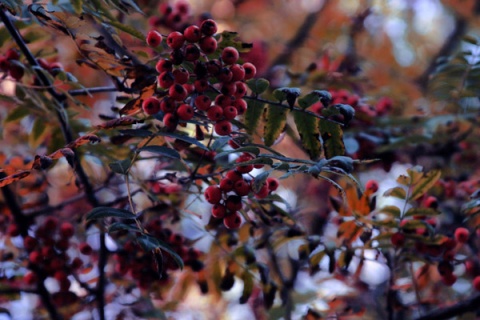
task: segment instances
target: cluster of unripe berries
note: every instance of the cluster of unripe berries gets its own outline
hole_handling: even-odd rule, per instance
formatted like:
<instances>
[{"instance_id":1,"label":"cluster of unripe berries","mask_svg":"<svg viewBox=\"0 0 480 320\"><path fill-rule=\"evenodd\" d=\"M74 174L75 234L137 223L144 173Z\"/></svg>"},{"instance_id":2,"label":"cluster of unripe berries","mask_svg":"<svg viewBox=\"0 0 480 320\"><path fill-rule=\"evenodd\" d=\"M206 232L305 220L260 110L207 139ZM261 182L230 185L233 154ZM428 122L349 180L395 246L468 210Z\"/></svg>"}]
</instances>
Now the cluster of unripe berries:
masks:
<instances>
[{"instance_id":1,"label":"cluster of unripe berries","mask_svg":"<svg viewBox=\"0 0 480 320\"><path fill-rule=\"evenodd\" d=\"M118 276L122 276L128 275L134 279L139 287L143 289L149 289L153 284L165 283L169 281L167 270L178 270L178 266L172 258L165 252L160 252L161 261L156 260L155 255L148 251L143 250L135 240L127 240L121 250L114 254L114 258L116 262L114 271ZM203 270L204 266L201 260L201 252L195 249L191 248L187 241L182 235L172 232L171 229L164 226L162 220L156 218L149 221L146 226L146 229L151 236L169 245L184 261L184 265L189 267L196 272Z\"/></svg>"},{"instance_id":2,"label":"cluster of unripe berries","mask_svg":"<svg viewBox=\"0 0 480 320\"><path fill-rule=\"evenodd\" d=\"M24 281L27 285L34 285L40 280L38 277L39 272L45 277L52 277L58 281L60 292L69 292L71 282L68 276L74 272L78 271L83 265L83 260L80 255L73 257L70 256L71 252L70 247L76 247L81 255L91 255L93 251L90 245L85 242L77 243L71 240L75 232L74 226L69 222L64 222L60 223L56 217L47 217L43 223L35 230L34 235L28 235L23 238L23 245L28 255L29 268L33 270L25 274ZM11 224L7 232L9 236L20 236L19 229L16 224Z\"/></svg>"},{"instance_id":3,"label":"cluster of unripe berries","mask_svg":"<svg viewBox=\"0 0 480 320\"><path fill-rule=\"evenodd\" d=\"M174 130L180 121L185 122L191 120L196 115L201 119L207 119L214 124L214 130L219 135L229 135L232 131L231 119L246 112L247 104L243 98L247 92L245 81L254 77L256 73L256 67L250 63L238 64L239 52L235 47L225 47L219 54L218 59L206 57L217 51L217 41L214 35L217 31L217 26L214 20L208 19L202 22L200 26L192 25L188 27L183 32L173 31L165 38L158 32L152 29L147 36L147 43L152 47L156 47L165 42L167 47L171 49L170 57L159 59L155 67L159 74L157 81L159 87L164 90L162 98L152 97L143 101L142 109L148 116L163 111L163 124L170 130ZM193 70L189 72L181 65L185 62L193 64ZM206 93L212 93L215 97L212 102L211 94Z\"/></svg>"},{"instance_id":4,"label":"cluster of unripe berries","mask_svg":"<svg viewBox=\"0 0 480 320\"><path fill-rule=\"evenodd\" d=\"M218 185L212 185L206 188L204 192L205 199L213 205L211 213L213 218L222 219L226 228L231 229L235 229L239 228L242 222L241 216L239 212L243 207L243 202L242 197L248 196L251 192L257 199L262 199L268 196L270 192L275 191L280 184L276 178L269 177L261 187L254 191L253 184L254 180L246 180L243 175L250 172L256 167L262 167L254 164L241 165L242 162L246 162L251 160L255 157L248 153L243 153L236 161L239 165L233 170L228 171L220 181Z\"/></svg>"}]
</instances>

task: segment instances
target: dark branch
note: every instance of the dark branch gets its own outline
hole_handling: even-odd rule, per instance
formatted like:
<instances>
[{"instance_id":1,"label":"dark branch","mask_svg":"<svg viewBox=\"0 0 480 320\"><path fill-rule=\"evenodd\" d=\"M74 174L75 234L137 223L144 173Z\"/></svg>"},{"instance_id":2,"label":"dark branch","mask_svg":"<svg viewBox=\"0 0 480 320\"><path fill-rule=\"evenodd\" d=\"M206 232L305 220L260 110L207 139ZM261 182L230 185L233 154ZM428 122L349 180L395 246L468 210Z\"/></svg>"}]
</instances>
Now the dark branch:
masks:
<instances>
[{"instance_id":1,"label":"dark branch","mask_svg":"<svg viewBox=\"0 0 480 320\"><path fill-rule=\"evenodd\" d=\"M417 320L436 320L449 319L468 312L477 312L480 304L480 294L477 294L466 300L461 301L451 306L445 308L437 309L431 312L416 319Z\"/></svg>"}]
</instances>

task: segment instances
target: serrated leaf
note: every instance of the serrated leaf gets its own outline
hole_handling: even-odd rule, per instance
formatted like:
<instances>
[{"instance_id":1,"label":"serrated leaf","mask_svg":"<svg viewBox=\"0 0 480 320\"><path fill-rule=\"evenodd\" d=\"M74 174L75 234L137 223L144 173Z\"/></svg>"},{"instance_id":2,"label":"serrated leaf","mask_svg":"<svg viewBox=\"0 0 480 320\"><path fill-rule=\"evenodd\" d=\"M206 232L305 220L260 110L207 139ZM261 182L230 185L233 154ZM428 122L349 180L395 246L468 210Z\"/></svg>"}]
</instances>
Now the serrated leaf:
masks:
<instances>
[{"instance_id":1,"label":"serrated leaf","mask_svg":"<svg viewBox=\"0 0 480 320\"><path fill-rule=\"evenodd\" d=\"M109 218L111 217L125 219L134 219L136 216L130 211L122 209L107 207L97 207L92 210L86 215L86 219L87 221L99 219Z\"/></svg>"},{"instance_id":2,"label":"serrated leaf","mask_svg":"<svg viewBox=\"0 0 480 320\"><path fill-rule=\"evenodd\" d=\"M247 270L245 270L242 274L241 278L243 282L244 287L243 288L242 294L239 300L239 303L242 304L246 303L250 297L253 291L254 285L254 281L252 273Z\"/></svg>"},{"instance_id":3,"label":"serrated leaf","mask_svg":"<svg viewBox=\"0 0 480 320\"><path fill-rule=\"evenodd\" d=\"M252 190L255 194L256 193L261 189L269 175L270 175L270 172L268 170L257 175L254 179L252 186Z\"/></svg>"},{"instance_id":4,"label":"serrated leaf","mask_svg":"<svg viewBox=\"0 0 480 320\"><path fill-rule=\"evenodd\" d=\"M390 205L382 207L379 211L379 213L383 213L388 214L394 217L398 217L397 218L401 216L401 209L396 206Z\"/></svg>"},{"instance_id":5,"label":"serrated leaf","mask_svg":"<svg viewBox=\"0 0 480 320\"><path fill-rule=\"evenodd\" d=\"M406 190L400 187L394 187L385 191L383 195L387 197L390 196L398 198L404 200L406 199Z\"/></svg>"},{"instance_id":6,"label":"serrated leaf","mask_svg":"<svg viewBox=\"0 0 480 320\"><path fill-rule=\"evenodd\" d=\"M264 111L265 104L256 100L248 100L248 105L247 110L245 114L245 123L246 129L248 134L253 135L255 132L258 125L260 119Z\"/></svg>"},{"instance_id":7,"label":"serrated leaf","mask_svg":"<svg viewBox=\"0 0 480 320\"><path fill-rule=\"evenodd\" d=\"M270 84L269 81L263 78L254 78L246 81L246 83L247 85L254 94L258 95L266 91L268 88Z\"/></svg>"},{"instance_id":8,"label":"serrated leaf","mask_svg":"<svg viewBox=\"0 0 480 320\"><path fill-rule=\"evenodd\" d=\"M186 135L179 134L175 133L165 132L159 132L154 135L161 136L163 136L177 139L193 144L206 151L210 151L208 147L207 147L203 144L197 140L193 138Z\"/></svg>"},{"instance_id":9,"label":"serrated leaf","mask_svg":"<svg viewBox=\"0 0 480 320\"><path fill-rule=\"evenodd\" d=\"M410 200L415 200L423 195L437 182L441 175L441 171L439 170L433 170L424 174L424 175L419 182L414 185L410 195Z\"/></svg>"},{"instance_id":10,"label":"serrated leaf","mask_svg":"<svg viewBox=\"0 0 480 320\"><path fill-rule=\"evenodd\" d=\"M175 159L179 159L181 158L179 153L175 150L168 147L162 146L155 146L151 145L149 146L145 146L138 149L137 150L138 153L145 151L148 152L159 154L163 156Z\"/></svg>"},{"instance_id":11,"label":"serrated leaf","mask_svg":"<svg viewBox=\"0 0 480 320\"><path fill-rule=\"evenodd\" d=\"M316 160L320 157L322 149L320 138L320 130L318 125L319 123L318 119L305 113L297 111L293 111L294 121L302 143L302 147L306 150L311 160Z\"/></svg>"},{"instance_id":12,"label":"serrated leaf","mask_svg":"<svg viewBox=\"0 0 480 320\"><path fill-rule=\"evenodd\" d=\"M440 213L440 212L432 208L410 208L405 214L404 216L407 217L416 215L423 216L432 216L439 215Z\"/></svg>"},{"instance_id":13,"label":"serrated leaf","mask_svg":"<svg viewBox=\"0 0 480 320\"><path fill-rule=\"evenodd\" d=\"M279 136L284 129L287 119L288 109L286 109L270 105L267 108L265 123L264 134L264 142L266 146L271 146Z\"/></svg>"},{"instance_id":14,"label":"serrated leaf","mask_svg":"<svg viewBox=\"0 0 480 320\"><path fill-rule=\"evenodd\" d=\"M125 160L121 160L113 162L108 164L111 170L116 173L119 174L123 174L123 175L127 174L129 169L131 165L131 160L129 159L123 159Z\"/></svg>"},{"instance_id":15,"label":"serrated leaf","mask_svg":"<svg viewBox=\"0 0 480 320\"><path fill-rule=\"evenodd\" d=\"M325 158L329 159L335 156L341 156L345 154L345 148L343 140L343 133L342 129L340 125L323 119L319 119L319 128L320 132L323 142L323 146Z\"/></svg>"}]
</instances>

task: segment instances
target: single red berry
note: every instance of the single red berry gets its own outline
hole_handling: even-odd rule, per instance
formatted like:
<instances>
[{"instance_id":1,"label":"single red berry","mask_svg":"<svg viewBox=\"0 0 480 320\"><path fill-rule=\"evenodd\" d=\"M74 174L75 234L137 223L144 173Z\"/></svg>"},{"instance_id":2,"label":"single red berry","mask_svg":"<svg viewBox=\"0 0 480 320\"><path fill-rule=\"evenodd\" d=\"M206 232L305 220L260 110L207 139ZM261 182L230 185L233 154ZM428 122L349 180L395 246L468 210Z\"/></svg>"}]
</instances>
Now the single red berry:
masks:
<instances>
[{"instance_id":1,"label":"single red berry","mask_svg":"<svg viewBox=\"0 0 480 320\"><path fill-rule=\"evenodd\" d=\"M214 37L210 36L206 36L206 37L201 38L199 42L200 49L206 54L211 54L215 52L217 48L217 41Z\"/></svg>"},{"instance_id":2,"label":"single red berry","mask_svg":"<svg viewBox=\"0 0 480 320\"><path fill-rule=\"evenodd\" d=\"M279 186L279 180L275 178L271 177L270 177L268 178L267 178L266 182L269 191L276 191Z\"/></svg>"},{"instance_id":3,"label":"single red berry","mask_svg":"<svg viewBox=\"0 0 480 320\"><path fill-rule=\"evenodd\" d=\"M436 197L432 196L428 196L425 200L425 206L428 208L436 209L438 206L438 201Z\"/></svg>"},{"instance_id":4,"label":"single red berry","mask_svg":"<svg viewBox=\"0 0 480 320\"><path fill-rule=\"evenodd\" d=\"M234 182L239 181L237 180L243 179L243 175L239 171L233 170L231 170L227 172L226 177L227 178Z\"/></svg>"},{"instance_id":5,"label":"single red berry","mask_svg":"<svg viewBox=\"0 0 480 320\"><path fill-rule=\"evenodd\" d=\"M180 49L183 45L185 41L183 34L177 31L173 31L167 36L167 40L166 41L168 46L173 49L175 50Z\"/></svg>"},{"instance_id":6,"label":"single red berry","mask_svg":"<svg viewBox=\"0 0 480 320\"><path fill-rule=\"evenodd\" d=\"M241 196L245 196L248 195L251 189L249 183L242 179L237 181L234 184L234 191L237 195Z\"/></svg>"},{"instance_id":7,"label":"single red berry","mask_svg":"<svg viewBox=\"0 0 480 320\"><path fill-rule=\"evenodd\" d=\"M142 108L145 114L149 115L153 115L159 112L160 110L160 102L157 98L151 97L146 99L145 99L142 104Z\"/></svg>"},{"instance_id":8,"label":"single red berry","mask_svg":"<svg viewBox=\"0 0 480 320\"><path fill-rule=\"evenodd\" d=\"M171 113L175 112L176 106L176 104L174 100L167 96L168 97L165 97L161 100L160 105L161 110L165 113Z\"/></svg>"},{"instance_id":9,"label":"single red berry","mask_svg":"<svg viewBox=\"0 0 480 320\"><path fill-rule=\"evenodd\" d=\"M189 79L190 74L189 73L186 69L182 68L178 68L173 71L172 74L174 77L175 84L176 83L182 84L182 85L187 83Z\"/></svg>"},{"instance_id":10,"label":"single red berry","mask_svg":"<svg viewBox=\"0 0 480 320\"><path fill-rule=\"evenodd\" d=\"M221 204L217 203L212 207L212 215L214 218L221 219L225 217L227 210L225 206Z\"/></svg>"},{"instance_id":11,"label":"single red berry","mask_svg":"<svg viewBox=\"0 0 480 320\"><path fill-rule=\"evenodd\" d=\"M29 252L33 251L37 245L38 243L37 239L34 238L30 236L26 236L24 239L23 244L24 242L24 248Z\"/></svg>"},{"instance_id":12,"label":"single red berry","mask_svg":"<svg viewBox=\"0 0 480 320\"><path fill-rule=\"evenodd\" d=\"M184 53L184 57L186 61L188 61L192 62L198 60L200 57L200 50L197 45L193 44L189 44L185 46Z\"/></svg>"},{"instance_id":13,"label":"single red berry","mask_svg":"<svg viewBox=\"0 0 480 320\"><path fill-rule=\"evenodd\" d=\"M24 76L24 69L21 65L15 64L10 64L9 71L9 75L13 78L18 81L19 80Z\"/></svg>"},{"instance_id":14,"label":"single red berry","mask_svg":"<svg viewBox=\"0 0 480 320\"><path fill-rule=\"evenodd\" d=\"M43 224L45 228L46 231L50 233L57 229L58 223L58 218L51 216L46 218Z\"/></svg>"},{"instance_id":15,"label":"single red berry","mask_svg":"<svg viewBox=\"0 0 480 320\"><path fill-rule=\"evenodd\" d=\"M218 121L222 119L223 119L223 109L219 106L213 106L208 109L207 114L208 119L212 120L213 121Z\"/></svg>"},{"instance_id":16,"label":"single red berry","mask_svg":"<svg viewBox=\"0 0 480 320\"><path fill-rule=\"evenodd\" d=\"M480 276L477 276L473 279L472 284L473 288L478 291L480 291Z\"/></svg>"},{"instance_id":17,"label":"single red berry","mask_svg":"<svg viewBox=\"0 0 480 320\"><path fill-rule=\"evenodd\" d=\"M237 109L233 106L228 106L224 108L223 111L224 118L227 120L231 120L235 118L238 114L238 113Z\"/></svg>"},{"instance_id":18,"label":"single red berry","mask_svg":"<svg viewBox=\"0 0 480 320\"><path fill-rule=\"evenodd\" d=\"M393 234L391 238L391 242L393 245L394 246L398 248L398 247L402 247L405 243L405 236L404 234L400 232L397 232Z\"/></svg>"},{"instance_id":19,"label":"single red berry","mask_svg":"<svg viewBox=\"0 0 480 320\"><path fill-rule=\"evenodd\" d=\"M236 89L233 95L237 99L239 99L245 96L247 92L247 85L243 82L238 81L234 83L236 84L235 85Z\"/></svg>"},{"instance_id":20,"label":"single red berry","mask_svg":"<svg viewBox=\"0 0 480 320\"><path fill-rule=\"evenodd\" d=\"M18 50L11 48L12 49L8 49L5 54L5 58L9 60L18 60L20 58L20 54Z\"/></svg>"},{"instance_id":21,"label":"single red berry","mask_svg":"<svg viewBox=\"0 0 480 320\"><path fill-rule=\"evenodd\" d=\"M150 30L147 34L146 39L146 41L149 46L154 48L159 46L161 44L162 40L162 36L158 31L154 30Z\"/></svg>"},{"instance_id":22,"label":"single red berry","mask_svg":"<svg viewBox=\"0 0 480 320\"><path fill-rule=\"evenodd\" d=\"M198 110L206 111L210 108L211 104L211 100L208 96L204 95L200 95L195 98L195 104Z\"/></svg>"},{"instance_id":23,"label":"single red berry","mask_svg":"<svg viewBox=\"0 0 480 320\"><path fill-rule=\"evenodd\" d=\"M243 99L236 99L233 105L237 109L238 115L241 115L245 113L247 109L247 102Z\"/></svg>"},{"instance_id":24,"label":"single red berry","mask_svg":"<svg viewBox=\"0 0 480 320\"><path fill-rule=\"evenodd\" d=\"M40 252L38 251L32 251L29 255L29 259L30 263L35 264L33 265L38 265L43 261L43 257L42 257Z\"/></svg>"},{"instance_id":25,"label":"single red berry","mask_svg":"<svg viewBox=\"0 0 480 320\"><path fill-rule=\"evenodd\" d=\"M185 100L187 96L187 92L185 88L180 84L178 84L176 83L169 88L169 95L173 100L177 101L181 101Z\"/></svg>"},{"instance_id":26,"label":"single red berry","mask_svg":"<svg viewBox=\"0 0 480 320\"><path fill-rule=\"evenodd\" d=\"M70 265L70 266L73 270L77 270L81 268L83 266L83 262L81 258L77 257L75 257L72 261Z\"/></svg>"},{"instance_id":27,"label":"single red berry","mask_svg":"<svg viewBox=\"0 0 480 320\"><path fill-rule=\"evenodd\" d=\"M379 185L377 181L375 180L369 180L366 182L365 189L373 193L377 192Z\"/></svg>"},{"instance_id":28,"label":"single red berry","mask_svg":"<svg viewBox=\"0 0 480 320\"><path fill-rule=\"evenodd\" d=\"M160 59L156 64L155 69L160 73L167 71L171 72L173 69L173 64L170 60L166 59Z\"/></svg>"},{"instance_id":29,"label":"single red berry","mask_svg":"<svg viewBox=\"0 0 480 320\"><path fill-rule=\"evenodd\" d=\"M461 243L465 243L468 242L469 236L470 234L468 229L461 227L460 227L456 229L454 235L456 240Z\"/></svg>"},{"instance_id":30,"label":"single red berry","mask_svg":"<svg viewBox=\"0 0 480 320\"><path fill-rule=\"evenodd\" d=\"M225 83L231 82L233 77L233 73L232 72L229 68L225 67L223 68L222 68L216 76L219 81Z\"/></svg>"},{"instance_id":31,"label":"single red berry","mask_svg":"<svg viewBox=\"0 0 480 320\"><path fill-rule=\"evenodd\" d=\"M175 82L175 78L172 73L173 72L165 71L158 76L158 83L161 88L167 89L171 87L174 83Z\"/></svg>"},{"instance_id":32,"label":"single red berry","mask_svg":"<svg viewBox=\"0 0 480 320\"><path fill-rule=\"evenodd\" d=\"M252 78L255 77L256 73L256 67L251 63L247 62L242 65L245 71L245 75L244 79L247 80Z\"/></svg>"},{"instance_id":33,"label":"single red berry","mask_svg":"<svg viewBox=\"0 0 480 320\"><path fill-rule=\"evenodd\" d=\"M254 168L253 164L251 164L247 165L237 166L236 170L242 174L251 172ZM247 154L243 154L243 155L236 159L236 163L240 163L249 161L253 159L254 158Z\"/></svg>"},{"instance_id":34,"label":"single red berry","mask_svg":"<svg viewBox=\"0 0 480 320\"><path fill-rule=\"evenodd\" d=\"M221 120L223 121L219 121L215 124L214 129L217 134L221 136L225 136L230 134L232 131L232 127L231 123L227 120Z\"/></svg>"},{"instance_id":35,"label":"single red berry","mask_svg":"<svg viewBox=\"0 0 480 320\"><path fill-rule=\"evenodd\" d=\"M236 91L236 84L233 82L228 82L230 83L225 83L221 86L220 91L223 95L230 96L234 95L234 94Z\"/></svg>"},{"instance_id":36,"label":"single red berry","mask_svg":"<svg viewBox=\"0 0 480 320\"><path fill-rule=\"evenodd\" d=\"M172 113L168 113L164 115L163 120L164 125L166 126L169 131L171 131L175 130L178 123L178 119L176 115Z\"/></svg>"},{"instance_id":37,"label":"single red berry","mask_svg":"<svg viewBox=\"0 0 480 320\"><path fill-rule=\"evenodd\" d=\"M227 95L221 94L220 94L216 96L215 101L215 105L219 106L223 108L224 108L235 103L232 97Z\"/></svg>"},{"instance_id":38,"label":"single red berry","mask_svg":"<svg viewBox=\"0 0 480 320\"><path fill-rule=\"evenodd\" d=\"M175 49L177 50L173 50L170 54L169 59L172 61L173 65L179 65L183 63L185 59L184 53L183 50L179 49Z\"/></svg>"},{"instance_id":39,"label":"single red berry","mask_svg":"<svg viewBox=\"0 0 480 320\"><path fill-rule=\"evenodd\" d=\"M240 196L236 195L232 195L228 196L225 202L225 205L227 209L231 212L234 212L242 209L243 206L242 199Z\"/></svg>"},{"instance_id":40,"label":"single red berry","mask_svg":"<svg viewBox=\"0 0 480 320\"><path fill-rule=\"evenodd\" d=\"M224 192L228 192L233 190L234 186L235 183L230 179L227 177L226 177L222 179L219 184L220 189Z\"/></svg>"},{"instance_id":41,"label":"single red berry","mask_svg":"<svg viewBox=\"0 0 480 320\"><path fill-rule=\"evenodd\" d=\"M237 49L233 47L229 46L230 47L226 47L222 50L221 57L222 61L226 64L228 65L232 65L236 63L239 58L239 53Z\"/></svg>"},{"instance_id":42,"label":"single red berry","mask_svg":"<svg viewBox=\"0 0 480 320\"><path fill-rule=\"evenodd\" d=\"M74 234L74 230L75 232L74 226L69 222L63 222L60 226L60 230L59 230L61 237L66 238L71 238Z\"/></svg>"},{"instance_id":43,"label":"single red berry","mask_svg":"<svg viewBox=\"0 0 480 320\"><path fill-rule=\"evenodd\" d=\"M12 237L16 237L16 236L20 235L20 230L17 224L10 224L7 229L7 234Z\"/></svg>"},{"instance_id":44,"label":"single red berry","mask_svg":"<svg viewBox=\"0 0 480 320\"><path fill-rule=\"evenodd\" d=\"M87 243L85 242L83 242L79 244L79 250L82 254L87 255L88 255L92 254L93 250L91 246Z\"/></svg>"},{"instance_id":45,"label":"single red berry","mask_svg":"<svg viewBox=\"0 0 480 320\"><path fill-rule=\"evenodd\" d=\"M200 29L203 34L207 36L211 36L217 32L217 25L215 21L211 19L208 19L201 22Z\"/></svg>"},{"instance_id":46,"label":"single red berry","mask_svg":"<svg viewBox=\"0 0 480 320\"><path fill-rule=\"evenodd\" d=\"M194 81L194 87L196 92L201 93L202 93L208 90L209 88L209 83L207 79L198 79Z\"/></svg>"},{"instance_id":47,"label":"single red berry","mask_svg":"<svg viewBox=\"0 0 480 320\"><path fill-rule=\"evenodd\" d=\"M210 186L205 190L204 194L206 201L212 204L216 204L220 202L222 196L222 192L220 188L216 186Z\"/></svg>"},{"instance_id":48,"label":"single red berry","mask_svg":"<svg viewBox=\"0 0 480 320\"><path fill-rule=\"evenodd\" d=\"M255 197L258 199L262 199L268 196L269 192L268 186L269 185L265 184L255 193Z\"/></svg>"},{"instance_id":49,"label":"single red berry","mask_svg":"<svg viewBox=\"0 0 480 320\"><path fill-rule=\"evenodd\" d=\"M192 43L197 42L201 39L202 35L199 27L195 25L191 25L185 29L183 33L186 41L190 42Z\"/></svg>"},{"instance_id":50,"label":"single red berry","mask_svg":"<svg viewBox=\"0 0 480 320\"><path fill-rule=\"evenodd\" d=\"M173 7L167 3L161 3L158 9L161 14L166 16L170 15L173 11Z\"/></svg>"},{"instance_id":51,"label":"single red berry","mask_svg":"<svg viewBox=\"0 0 480 320\"><path fill-rule=\"evenodd\" d=\"M216 59L211 59L213 60L209 60L206 64L207 72L211 75L216 76L219 72L222 67L222 65L220 61Z\"/></svg>"},{"instance_id":52,"label":"single red berry","mask_svg":"<svg viewBox=\"0 0 480 320\"><path fill-rule=\"evenodd\" d=\"M188 121L192 119L194 115L194 111L193 107L187 104L183 104L179 106L176 113L177 113L178 118L185 121Z\"/></svg>"},{"instance_id":53,"label":"single red berry","mask_svg":"<svg viewBox=\"0 0 480 320\"><path fill-rule=\"evenodd\" d=\"M70 247L70 243L69 239L61 238L55 242L55 248L60 251L66 251Z\"/></svg>"},{"instance_id":54,"label":"single red berry","mask_svg":"<svg viewBox=\"0 0 480 320\"><path fill-rule=\"evenodd\" d=\"M245 75L245 70L242 65L237 64L233 64L230 68L230 70L232 73L232 81L241 81L244 79Z\"/></svg>"},{"instance_id":55,"label":"single red berry","mask_svg":"<svg viewBox=\"0 0 480 320\"><path fill-rule=\"evenodd\" d=\"M38 280L38 278L36 274L32 272L27 272L24 276L23 281L28 285L34 285Z\"/></svg>"},{"instance_id":56,"label":"single red berry","mask_svg":"<svg viewBox=\"0 0 480 320\"><path fill-rule=\"evenodd\" d=\"M452 273L450 273L442 276L442 282L447 286L451 286L456 282L457 278L457 276Z\"/></svg>"},{"instance_id":57,"label":"single red berry","mask_svg":"<svg viewBox=\"0 0 480 320\"><path fill-rule=\"evenodd\" d=\"M223 219L224 224L227 229L237 229L241 226L242 220L240 214L236 212L234 212L234 213L227 216Z\"/></svg>"}]
</instances>

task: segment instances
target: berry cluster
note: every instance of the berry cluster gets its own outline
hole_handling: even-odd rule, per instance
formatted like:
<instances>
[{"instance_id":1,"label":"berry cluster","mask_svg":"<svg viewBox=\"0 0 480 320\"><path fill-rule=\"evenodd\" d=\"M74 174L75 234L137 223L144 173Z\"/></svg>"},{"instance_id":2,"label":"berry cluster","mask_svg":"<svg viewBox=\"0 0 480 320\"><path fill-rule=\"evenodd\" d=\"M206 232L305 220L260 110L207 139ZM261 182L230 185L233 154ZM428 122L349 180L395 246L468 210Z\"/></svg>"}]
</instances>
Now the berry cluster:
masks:
<instances>
[{"instance_id":1,"label":"berry cluster","mask_svg":"<svg viewBox=\"0 0 480 320\"><path fill-rule=\"evenodd\" d=\"M9 49L5 54L0 56L0 72L4 72L9 74L13 78L18 81L24 76L24 68L22 64L17 60L20 58L20 54L17 50L13 49Z\"/></svg>"},{"instance_id":2,"label":"berry cluster","mask_svg":"<svg viewBox=\"0 0 480 320\"><path fill-rule=\"evenodd\" d=\"M149 23L152 27L158 27L162 26L168 28L172 30L181 30L183 25L185 24L190 16L190 6L188 2L184 1L177 1L173 6L167 3L161 3L158 8L159 16L154 16L150 18Z\"/></svg>"},{"instance_id":3,"label":"berry cluster","mask_svg":"<svg viewBox=\"0 0 480 320\"><path fill-rule=\"evenodd\" d=\"M224 226L230 229L235 229L239 228L242 222L241 216L239 212L243 207L242 197L247 196L251 193L257 198L260 199L267 197L271 191L275 191L280 184L276 178L269 177L261 187L254 190L253 180L248 180L244 178L244 174L247 174L253 170L255 166L254 164L241 165L242 162L252 161L253 157L250 153L243 153L236 161L239 165L233 170L227 172L218 185L212 185L207 188L204 193L205 198L209 203L213 204L212 211L212 216L217 219L223 219Z\"/></svg>"},{"instance_id":4,"label":"berry cluster","mask_svg":"<svg viewBox=\"0 0 480 320\"><path fill-rule=\"evenodd\" d=\"M115 273L120 276L128 274L135 280L140 288L147 289L160 282L164 284L169 281L167 270L178 270L178 266L172 258L165 252L161 252L158 256L142 249L136 241L132 240L127 240L121 251L117 252L114 257L116 261L115 269ZM201 260L201 252L195 249L191 248L189 243L182 235L175 233L169 228L165 227L161 219L156 218L149 221L146 226L146 229L151 236L169 245L182 259L185 265L189 267L195 272L203 271L204 265Z\"/></svg>"},{"instance_id":5,"label":"berry cluster","mask_svg":"<svg viewBox=\"0 0 480 320\"><path fill-rule=\"evenodd\" d=\"M247 92L245 81L254 77L256 73L256 67L250 63L238 64L239 52L235 47L227 46L218 53L218 59L210 59L206 56L211 56L217 52L217 41L214 36L217 31L217 26L215 21L208 19L202 22L200 26L190 25L181 32L173 31L165 37L155 30L149 31L146 41L152 47L159 46L163 41L171 50L169 58L160 58L156 64L156 69L159 74L157 79L158 85L163 91L162 98L152 97L143 101L142 108L145 114L152 115L162 111L164 125L170 130L174 130L180 122L184 123L192 119L196 115L201 119L205 117L214 124L214 130L219 135L229 135L232 131L231 119L246 112L247 104L243 98ZM183 67L183 63L193 64L191 73ZM207 93L212 92L215 96L214 102Z\"/></svg>"}]
</instances>

